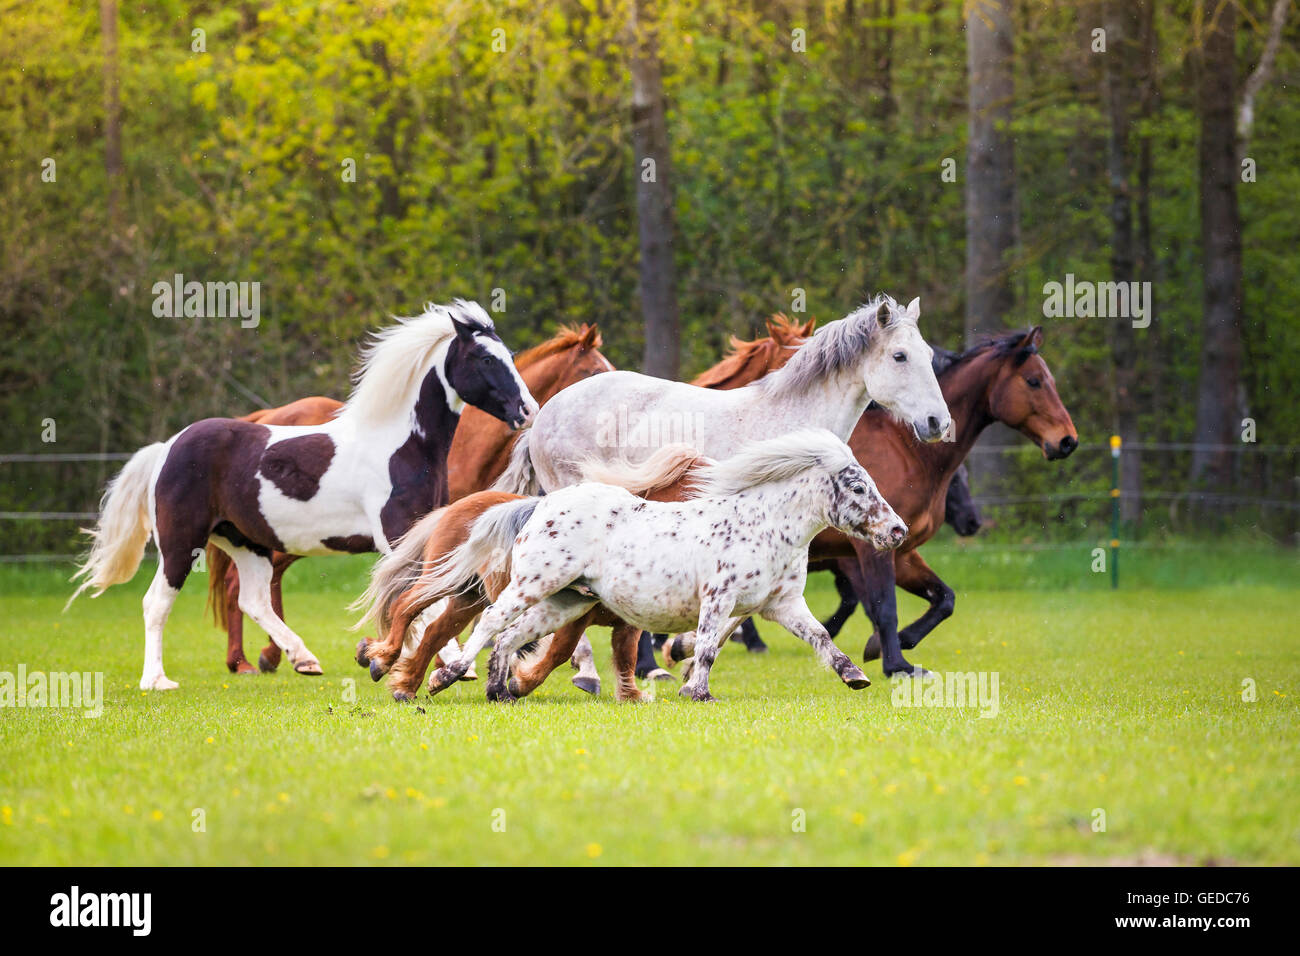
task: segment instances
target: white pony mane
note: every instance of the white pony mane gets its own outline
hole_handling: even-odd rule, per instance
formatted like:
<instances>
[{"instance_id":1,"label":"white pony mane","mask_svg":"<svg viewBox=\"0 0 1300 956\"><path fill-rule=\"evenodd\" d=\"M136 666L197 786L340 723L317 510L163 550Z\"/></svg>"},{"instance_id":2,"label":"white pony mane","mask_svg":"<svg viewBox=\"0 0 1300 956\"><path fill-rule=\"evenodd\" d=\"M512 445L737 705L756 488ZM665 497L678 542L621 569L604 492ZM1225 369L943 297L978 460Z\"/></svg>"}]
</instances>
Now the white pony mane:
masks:
<instances>
[{"instance_id":1,"label":"white pony mane","mask_svg":"<svg viewBox=\"0 0 1300 956\"><path fill-rule=\"evenodd\" d=\"M477 302L455 299L451 305L426 304L424 313L413 317L393 317L396 323L373 333L362 348L359 363L353 375L354 389L337 417L347 416L365 422L383 421L399 413L413 402L413 395L434 362L439 349L455 335L454 319L483 331L494 331L493 321Z\"/></svg>"},{"instance_id":2,"label":"white pony mane","mask_svg":"<svg viewBox=\"0 0 1300 956\"><path fill-rule=\"evenodd\" d=\"M789 433L777 438L748 443L735 455L721 462L711 462L700 467L690 478L694 497L732 495L761 484L787 480L809 469L818 468L837 471L856 463L856 459L847 444L826 429L807 429Z\"/></svg>"},{"instance_id":3,"label":"white pony mane","mask_svg":"<svg viewBox=\"0 0 1300 956\"><path fill-rule=\"evenodd\" d=\"M784 367L758 380L754 385L776 392L799 392L845 368L856 366L882 330L876 317L882 303L887 305L890 313L897 319L906 317L906 310L889 295L879 294L840 320L831 322L816 330Z\"/></svg>"}]
</instances>

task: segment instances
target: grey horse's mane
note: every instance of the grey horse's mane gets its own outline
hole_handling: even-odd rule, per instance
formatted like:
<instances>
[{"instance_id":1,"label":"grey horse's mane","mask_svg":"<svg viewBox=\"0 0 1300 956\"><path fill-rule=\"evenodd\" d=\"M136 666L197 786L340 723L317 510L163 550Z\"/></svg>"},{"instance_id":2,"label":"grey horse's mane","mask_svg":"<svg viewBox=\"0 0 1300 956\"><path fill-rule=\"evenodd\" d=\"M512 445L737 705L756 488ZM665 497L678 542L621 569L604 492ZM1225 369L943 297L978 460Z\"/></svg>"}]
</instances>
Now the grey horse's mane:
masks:
<instances>
[{"instance_id":1,"label":"grey horse's mane","mask_svg":"<svg viewBox=\"0 0 1300 956\"><path fill-rule=\"evenodd\" d=\"M857 462L847 444L826 429L806 429L770 439L748 443L736 454L723 461L707 463L691 476L692 497L732 495L761 484L787 480L815 467L838 471Z\"/></svg>"},{"instance_id":2,"label":"grey horse's mane","mask_svg":"<svg viewBox=\"0 0 1300 956\"><path fill-rule=\"evenodd\" d=\"M892 297L881 293L842 319L831 322L816 331L784 367L760 379L755 385L773 392L802 391L846 368L857 366L882 329L876 317L881 305L886 303L890 312L902 316L905 312Z\"/></svg>"}]
</instances>

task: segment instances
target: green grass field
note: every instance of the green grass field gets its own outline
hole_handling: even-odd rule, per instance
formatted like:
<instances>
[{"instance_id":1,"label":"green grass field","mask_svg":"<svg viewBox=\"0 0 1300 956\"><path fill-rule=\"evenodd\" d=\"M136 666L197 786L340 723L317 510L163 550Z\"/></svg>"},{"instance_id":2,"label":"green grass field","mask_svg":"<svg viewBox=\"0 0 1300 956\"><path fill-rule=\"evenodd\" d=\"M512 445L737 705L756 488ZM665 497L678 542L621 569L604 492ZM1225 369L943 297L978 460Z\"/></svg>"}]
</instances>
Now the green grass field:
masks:
<instances>
[{"instance_id":1,"label":"green grass field","mask_svg":"<svg viewBox=\"0 0 1300 956\"><path fill-rule=\"evenodd\" d=\"M352 662L347 604L365 574L364 560L309 561L289 572L288 616L327 669L322 679L291 674L235 678L222 666L224 641L204 617L201 579L186 588L169 624L165 664L179 691L144 694L137 689L143 643L139 605L150 567L127 585L59 614L66 591L55 568L0 569L0 671L103 671L106 702L98 720L62 709L0 708L0 864L998 864L1110 862L1300 864L1299 631L1293 555L1183 557L1186 579L1208 586L1179 590L1177 573L1153 570L1151 557L1129 556L1132 585L1115 594L1076 571L1087 558L1024 556L1018 570L937 547L926 552L959 590L958 614L909 656L932 670L998 672L1000 713L984 720L975 708L896 708L877 664L868 665L873 687L851 692L817 664L811 650L769 623L762 629L772 652L757 656L729 647L713 669L717 705L688 704L663 682L652 704L614 705L605 631L592 632L607 693L593 700L570 686L562 669L534 697L512 706L487 704L480 683L458 685L434 701L399 707ZM835 604L828 576L810 583L810 603L822 614ZM870 629L859 615L839 643L857 657ZM1242 700L1246 678L1258 688L1255 702ZM263 636L250 624L248 646L254 654ZM900 611L909 620L921 605L907 598Z\"/></svg>"}]
</instances>

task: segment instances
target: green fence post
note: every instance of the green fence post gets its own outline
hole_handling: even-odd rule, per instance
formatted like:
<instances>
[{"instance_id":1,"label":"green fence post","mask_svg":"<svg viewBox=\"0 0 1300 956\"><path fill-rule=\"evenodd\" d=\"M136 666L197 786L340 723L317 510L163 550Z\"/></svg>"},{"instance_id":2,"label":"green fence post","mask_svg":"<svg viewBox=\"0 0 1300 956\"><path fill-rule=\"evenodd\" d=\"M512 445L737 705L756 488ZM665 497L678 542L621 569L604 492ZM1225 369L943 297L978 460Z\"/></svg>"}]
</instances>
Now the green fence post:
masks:
<instances>
[{"instance_id":1,"label":"green fence post","mask_svg":"<svg viewBox=\"0 0 1300 956\"><path fill-rule=\"evenodd\" d=\"M1112 487L1111 492L1112 508L1111 523L1112 537L1110 542L1111 562L1111 582L1113 590L1118 588L1118 568L1120 505L1120 458L1122 442L1120 435L1112 435L1110 441L1112 460Z\"/></svg>"}]
</instances>

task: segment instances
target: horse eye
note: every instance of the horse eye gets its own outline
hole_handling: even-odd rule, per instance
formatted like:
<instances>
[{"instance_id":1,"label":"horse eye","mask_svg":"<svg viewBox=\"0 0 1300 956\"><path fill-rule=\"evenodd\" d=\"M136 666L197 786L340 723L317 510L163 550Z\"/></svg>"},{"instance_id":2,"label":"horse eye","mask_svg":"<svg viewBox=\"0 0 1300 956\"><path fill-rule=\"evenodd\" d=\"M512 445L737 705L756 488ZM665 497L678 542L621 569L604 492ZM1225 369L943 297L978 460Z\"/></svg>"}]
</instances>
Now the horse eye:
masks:
<instances>
[{"instance_id":1,"label":"horse eye","mask_svg":"<svg viewBox=\"0 0 1300 956\"><path fill-rule=\"evenodd\" d=\"M1026 381L1029 387L1035 389L1039 388L1041 385L1041 381L1036 377L1030 377L1026 379Z\"/></svg>"},{"instance_id":2,"label":"horse eye","mask_svg":"<svg viewBox=\"0 0 1300 956\"><path fill-rule=\"evenodd\" d=\"M902 351L894 353L893 357L895 361L899 363L903 363L907 361L907 354Z\"/></svg>"},{"instance_id":3,"label":"horse eye","mask_svg":"<svg viewBox=\"0 0 1300 956\"><path fill-rule=\"evenodd\" d=\"M862 495L866 493L866 486L856 483L851 486L851 491L856 495Z\"/></svg>"}]
</instances>

